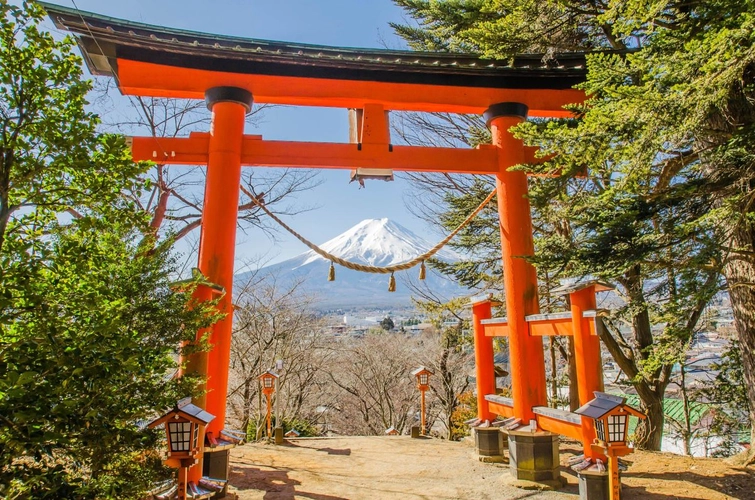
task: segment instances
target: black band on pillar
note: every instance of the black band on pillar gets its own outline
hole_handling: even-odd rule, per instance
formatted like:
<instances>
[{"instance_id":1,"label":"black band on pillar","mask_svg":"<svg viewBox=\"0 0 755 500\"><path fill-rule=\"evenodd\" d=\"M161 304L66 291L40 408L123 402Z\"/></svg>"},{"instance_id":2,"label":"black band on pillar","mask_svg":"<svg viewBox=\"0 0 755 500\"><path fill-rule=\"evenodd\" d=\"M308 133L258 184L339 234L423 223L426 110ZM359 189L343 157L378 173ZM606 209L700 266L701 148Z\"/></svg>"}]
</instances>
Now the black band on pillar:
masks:
<instances>
[{"instance_id":1,"label":"black band on pillar","mask_svg":"<svg viewBox=\"0 0 755 500\"><path fill-rule=\"evenodd\" d=\"M499 117L506 116L514 116L523 118L527 118L528 109L527 105L515 102L504 102L491 105L483 114L487 126L489 127L492 120Z\"/></svg>"},{"instance_id":2,"label":"black band on pillar","mask_svg":"<svg viewBox=\"0 0 755 500\"><path fill-rule=\"evenodd\" d=\"M208 109L211 110L213 105L218 102L234 102L243 105L246 109L247 113L251 111L253 100L253 95L248 90L236 87L224 86L222 87L214 87L205 91L205 99Z\"/></svg>"}]
</instances>

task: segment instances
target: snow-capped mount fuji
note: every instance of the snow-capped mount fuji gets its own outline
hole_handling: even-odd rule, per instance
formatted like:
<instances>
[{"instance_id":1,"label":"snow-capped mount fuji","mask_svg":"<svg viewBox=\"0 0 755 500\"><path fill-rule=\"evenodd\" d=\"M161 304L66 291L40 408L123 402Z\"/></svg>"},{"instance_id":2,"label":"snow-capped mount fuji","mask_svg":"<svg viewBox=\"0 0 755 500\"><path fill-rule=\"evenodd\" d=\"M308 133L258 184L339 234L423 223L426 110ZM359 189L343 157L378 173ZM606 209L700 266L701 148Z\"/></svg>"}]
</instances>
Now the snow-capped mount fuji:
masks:
<instances>
[{"instance_id":1,"label":"snow-capped mount fuji","mask_svg":"<svg viewBox=\"0 0 755 500\"><path fill-rule=\"evenodd\" d=\"M409 284L432 290L434 294L447 298L470 294L467 290L440 276L428 269L426 281L418 281L418 266L409 270L395 273L397 284L397 292L388 292L389 275L358 272L336 265L336 279L332 282L327 281L330 261L310 250L288 260L262 268L258 273L275 275L278 282L301 280L303 292L316 296L318 306L323 309L375 307L379 308L411 306L412 291ZM323 250L342 259L359 264L381 267L393 265L408 261L429 250L433 245L397 223L388 219L367 219L319 246ZM443 247L434 258L453 263L461 258L456 252ZM243 281L248 273L237 275L237 281Z\"/></svg>"},{"instance_id":2,"label":"snow-capped mount fuji","mask_svg":"<svg viewBox=\"0 0 755 500\"><path fill-rule=\"evenodd\" d=\"M340 235L322 244L320 248L333 255L352 262L379 267L394 265L408 261L429 250L432 245L406 228L386 218L381 219L367 219L359 223ZM458 254L443 247L434 257L447 261L456 261L460 258ZM327 260L311 250L299 257L307 257L301 265L306 265L319 259Z\"/></svg>"}]
</instances>

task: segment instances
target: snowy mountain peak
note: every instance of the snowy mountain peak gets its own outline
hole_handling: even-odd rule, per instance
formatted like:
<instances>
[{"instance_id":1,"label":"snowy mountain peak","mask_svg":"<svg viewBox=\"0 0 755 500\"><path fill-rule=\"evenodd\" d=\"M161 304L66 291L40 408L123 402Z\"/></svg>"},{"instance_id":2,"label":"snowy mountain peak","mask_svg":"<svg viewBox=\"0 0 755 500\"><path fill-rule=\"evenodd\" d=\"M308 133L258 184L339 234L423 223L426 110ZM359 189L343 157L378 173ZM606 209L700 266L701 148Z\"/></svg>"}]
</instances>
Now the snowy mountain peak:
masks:
<instances>
[{"instance_id":1,"label":"snowy mountain peak","mask_svg":"<svg viewBox=\"0 0 755 500\"><path fill-rule=\"evenodd\" d=\"M465 295L470 292L429 269L426 280L420 283L417 279L417 269L397 273L398 286L395 292L388 292L388 278L382 274L360 272L338 266L335 283L326 279L328 275L329 262L311 250L290 259L265 267L259 271L276 277L276 282L283 283L289 282L301 284L301 291L317 298L319 306L325 309L362 307L379 308L405 307L411 305L412 288L406 283L415 280L417 286L430 290L438 296L448 298ZM433 245L399 224L385 218L364 220L319 247L340 258L353 262L381 267L392 265L412 260L428 251ZM450 263L462 259L454 251L443 248L435 256ZM257 274L252 271L237 275L238 282L243 283Z\"/></svg>"},{"instance_id":2,"label":"snowy mountain peak","mask_svg":"<svg viewBox=\"0 0 755 500\"><path fill-rule=\"evenodd\" d=\"M363 264L383 267L400 263L414 258L430 249L433 245L397 223L385 218L380 219L367 219L362 221L338 236L319 246L324 250L343 259ZM325 260L312 250L302 255L303 259L302 266L318 260ZM458 255L451 251L443 249L436 256L444 260L458 260Z\"/></svg>"}]
</instances>

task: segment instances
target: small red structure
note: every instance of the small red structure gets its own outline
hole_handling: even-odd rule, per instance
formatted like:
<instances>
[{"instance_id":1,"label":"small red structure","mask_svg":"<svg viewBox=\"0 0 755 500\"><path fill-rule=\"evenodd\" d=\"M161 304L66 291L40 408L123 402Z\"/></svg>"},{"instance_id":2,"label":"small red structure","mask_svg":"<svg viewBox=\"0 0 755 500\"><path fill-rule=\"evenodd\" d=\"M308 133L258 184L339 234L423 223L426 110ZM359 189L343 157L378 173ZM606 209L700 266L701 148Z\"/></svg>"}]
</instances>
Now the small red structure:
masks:
<instances>
[{"instance_id":1,"label":"small red structure","mask_svg":"<svg viewBox=\"0 0 755 500\"><path fill-rule=\"evenodd\" d=\"M286 432L284 436L287 438L296 438L300 436L300 432L294 429L292 429L287 432Z\"/></svg>"},{"instance_id":2,"label":"small red structure","mask_svg":"<svg viewBox=\"0 0 755 500\"><path fill-rule=\"evenodd\" d=\"M471 299L475 340L476 369L478 402L478 418L491 421L495 415L520 418L524 422L536 419L538 428L571 437L582 441L586 457L600 458L603 456L590 448L596 434L593 421L547 410L544 402L520 404L518 398L528 394L530 379L522 375L525 370L533 370L532 364L541 369L541 358L525 364L526 357L516 356L513 344L510 351L512 398L495 397L495 380L492 342L494 337L508 337L511 342L515 327L508 318L492 318L492 306L496 305L489 296ZM570 312L550 314L530 314L523 317L523 331L528 338L538 339L545 336L569 336L573 338L575 347L576 383L581 404L586 404L596 391L603 391L602 365L598 332L603 326L600 314L596 307L596 293L612 289L612 285L596 280L583 280L554 289L551 294L568 296Z\"/></svg>"},{"instance_id":3,"label":"small red structure","mask_svg":"<svg viewBox=\"0 0 755 500\"><path fill-rule=\"evenodd\" d=\"M426 415L425 402L425 393L429 388L429 377L434 374L430 370L423 366L421 366L410 373L416 377L417 387L421 393L421 409L420 413L421 419L421 423L420 434L424 436L426 432L425 413Z\"/></svg>"},{"instance_id":4,"label":"small red structure","mask_svg":"<svg viewBox=\"0 0 755 500\"><path fill-rule=\"evenodd\" d=\"M164 423L168 445L168 457L165 464L179 469L177 496L178 500L183 500L187 498L188 478L188 469L196 463L199 457L201 457L205 426L216 417L192 404L189 397L178 402L172 410L148 424L148 428L154 428Z\"/></svg>"},{"instance_id":5,"label":"small red structure","mask_svg":"<svg viewBox=\"0 0 755 500\"><path fill-rule=\"evenodd\" d=\"M262 392L266 397L267 408L266 413L266 426L268 439L272 438L271 415L271 399L272 395L275 391L276 382L279 377L275 372L268 370L259 376L258 378L261 382L262 386Z\"/></svg>"}]
</instances>

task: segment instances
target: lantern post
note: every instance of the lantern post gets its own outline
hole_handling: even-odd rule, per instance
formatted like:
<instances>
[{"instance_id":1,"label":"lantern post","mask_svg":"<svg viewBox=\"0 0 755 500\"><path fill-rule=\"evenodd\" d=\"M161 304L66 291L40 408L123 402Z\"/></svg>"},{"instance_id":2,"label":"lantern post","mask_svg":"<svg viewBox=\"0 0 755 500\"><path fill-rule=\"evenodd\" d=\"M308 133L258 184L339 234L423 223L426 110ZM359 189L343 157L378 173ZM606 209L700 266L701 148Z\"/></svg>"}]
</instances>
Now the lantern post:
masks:
<instances>
[{"instance_id":1,"label":"lantern post","mask_svg":"<svg viewBox=\"0 0 755 500\"><path fill-rule=\"evenodd\" d=\"M575 413L582 415L582 418L591 418L594 422L596 437L592 445L593 451L605 454L608 459L608 483L610 500L619 500L621 488L618 465L618 458L630 453L634 450L627 445L628 423L629 416L634 416L644 420L647 416L626 404L626 398L595 391L595 398L576 410Z\"/></svg>"},{"instance_id":2,"label":"lantern post","mask_svg":"<svg viewBox=\"0 0 755 500\"><path fill-rule=\"evenodd\" d=\"M420 416L421 434L422 436L426 435L426 422L425 418L426 414L425 393L429 387L429 376L434 374L424 366L419 367L411 373L416 377L417 386L421 394L421 403Z\"/></svg>"},{"instance_id":3,"label":"lantern post","mask_svg":"<svg viewBox=\"0 0 755 500\"><path fill-rule=\"evenodd\" d=\"M268 440L272 435L271 419L272 411L271 399L272 395L275 391L275 383L279 376L275 372L268 370L259 376L258 378L261 382L262 386L262 392L266 398L266 427Z\"/></svg>"},{"instance_id":4,"label":"lantern post","mask_svg":"<svg viewBox=\"0 0 755 500\"><path fill-rule=\"evenodd\" d=\"M216 417L192 404L190 398L185 398L177 403L173 409L148 424L148 428L153 428L165 423L165 428L168 445L167 465L178 468L177 500L183 500L187 499L188 479L188 469L194 465L201 456L201 448L200 443L204 443L205 426Z\"/></svg>"}]
</instances>

